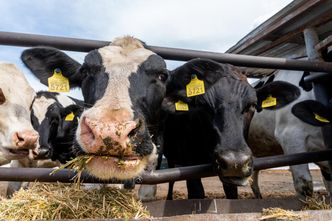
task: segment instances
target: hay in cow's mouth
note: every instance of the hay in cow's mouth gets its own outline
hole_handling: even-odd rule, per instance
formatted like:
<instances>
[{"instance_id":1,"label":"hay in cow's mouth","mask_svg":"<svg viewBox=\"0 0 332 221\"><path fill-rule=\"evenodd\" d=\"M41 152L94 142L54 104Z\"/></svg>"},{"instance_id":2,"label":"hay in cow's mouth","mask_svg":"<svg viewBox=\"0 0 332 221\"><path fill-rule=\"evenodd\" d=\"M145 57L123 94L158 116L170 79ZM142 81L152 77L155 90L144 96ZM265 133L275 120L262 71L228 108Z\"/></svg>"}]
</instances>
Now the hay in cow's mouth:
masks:
<instances>
[{"instance_id":1,"label":"hay in cow's mouth","mask_svg":"<svg viewBox=\"0 0 332 221\"><path fill-rule=\"evenodd\" d=\"M83 171L83 170L87 169L88 164L93 161L97 160L99 161L106 162L110 161L112 162L112 166L116 165L117 169L117 170L122 171L138 166L141 161L142 158L138 156L124 156L102 155L94 155L90 154L88 155L81 155L69 161L68 162L57 169L53 170L51 174L53 174L61 170L66 168L74 170L77 173L74 178L74 182L78 184L78 187L81 181L81 175Z\"/></svg>"}]
</instances>

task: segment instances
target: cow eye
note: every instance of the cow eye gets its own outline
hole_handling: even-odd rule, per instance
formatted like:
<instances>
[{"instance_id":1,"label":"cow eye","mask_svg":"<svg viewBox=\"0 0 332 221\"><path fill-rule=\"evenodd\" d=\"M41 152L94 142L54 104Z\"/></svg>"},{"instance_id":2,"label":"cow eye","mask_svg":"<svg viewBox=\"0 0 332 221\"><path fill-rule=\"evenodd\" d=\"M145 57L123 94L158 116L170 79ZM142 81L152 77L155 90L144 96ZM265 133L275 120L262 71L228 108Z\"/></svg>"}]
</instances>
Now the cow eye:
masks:
<instances>
[{"instance_id":1,"label":"cow eye","mask_svg":"<svg viewBox=\"0 0 332 221\"><path fill-rule=\"evenodd\" d=\"M159 73L158 75L158 79L163 82L165 82L167 80L168 76L166 73Z\"/></svg>"},{"instance_id":2,"label":"cow eye","mask_svg":"<svg viewBox=\"0 0 332 221\"><path fill-rule=\"evenodd\" d=\"M246 106L245 107L242 111L242 114L246 113L250 111L255 111L255 108L256 104L249 104Z\"/></svg>"}]
</instances>

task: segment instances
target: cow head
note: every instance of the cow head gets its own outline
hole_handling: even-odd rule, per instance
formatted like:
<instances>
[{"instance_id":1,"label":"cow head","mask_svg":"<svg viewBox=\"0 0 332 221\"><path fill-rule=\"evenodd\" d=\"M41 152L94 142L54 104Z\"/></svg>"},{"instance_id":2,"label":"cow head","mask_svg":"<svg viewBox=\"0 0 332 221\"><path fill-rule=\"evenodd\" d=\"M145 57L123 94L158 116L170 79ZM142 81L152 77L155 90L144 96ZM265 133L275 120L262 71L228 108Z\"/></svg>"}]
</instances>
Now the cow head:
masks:
<instances>
[{"instance_id":1,"label":"cow head","mask_svg":"<svg viewBox=\"0 0 332 221\"><path fill-rule=\"evenodd\" d=\"M30 86L22 73L12 64L0 64L0 150L7 159L18 159L28 157L29 153L33 153L33 150L37 147L38 141L38 133L33 128L30 121L30 109L31 103L35 94L34 90Z\"/></svg>"},{"instance_id":2,"label":"cow head","mask_svg":"<svg viewBox=\"0 0 332 221\"><path fill-rule=\"evenodd\" d=\"M78 123L79 118L83 110L82 106L78 105L71 99L58 93L46 92L41 91L37 93L32 105L31 118L33 126L38 132L40 135L38 153L37 158L49 158L53 160L59 160L62 164L74 157L73 148L74 139Z\"/></svg>"},{"instance_id":3,"label":"cow head","mask_svg":"<svg viewBox=\"0 0 332 221\"><path fill-rule=\"evenodd\" d=\"M167 86L166 99L165 97L162 108L171 114L187 114L191 112L196 112L201 116L209 115L216 140L213 150L210 153L214 162L214 166L222 181L241 185L245 183L252 171L252 153L246 142L247 135L250 122L256 108L260 109L262 102L269 96L274 96L277 100L277 104L267 109L280 108L298 97L300 92L298 88L286 82L272 82L261 88L256 90L247 82L245 75L242 74L240 70L231 65L218 63L211 60L203 59L194 59L171 72ZM200 95L187 97L186 86L191 82L193 77L198 79L204 82L205 93ZM176 111L175 103L180 100L188 104L188 111Z\"/></svg>"},{"instance_id":4,"label":"cow head","mask_svg":"<svg viewBox=\"0 0 332 221\"><path fill-rule=\"evenodd\" d=\"M144 43L132 37L117 38L109 45L88 53L82 65L70 58L61 51L51 48L40 47L26 50L22 55L22 60L43 83L47 85L47 79L52 75L54 68L60 68L64 76L69 79L71 87L81 87L85 103L90 103L91 107L82 113L76 133L76 145L80 154L88 154L94 156L87 165L88 171L93 175L102 179L116 178L121 179L128 179L138 175L151 160L155 160L156 154L156 149L151 137L155 129L161 103L165 93L165 82L168 75L165 62L161 57L144 48Z\"/></svg>"},{"instance_id":5,"label":"cow head","mask_svg":"<svg viewBox=\"0 0 332 221\"><path fill-rule=\"evenodd\" d=\"M311 125L316 126L322 126L331 125L332 121L332 108L329 106L324 105L317 101L313 100L306 100L295 104L292 108L292 113L301 120Z\"/></svg>"}]
</instances>

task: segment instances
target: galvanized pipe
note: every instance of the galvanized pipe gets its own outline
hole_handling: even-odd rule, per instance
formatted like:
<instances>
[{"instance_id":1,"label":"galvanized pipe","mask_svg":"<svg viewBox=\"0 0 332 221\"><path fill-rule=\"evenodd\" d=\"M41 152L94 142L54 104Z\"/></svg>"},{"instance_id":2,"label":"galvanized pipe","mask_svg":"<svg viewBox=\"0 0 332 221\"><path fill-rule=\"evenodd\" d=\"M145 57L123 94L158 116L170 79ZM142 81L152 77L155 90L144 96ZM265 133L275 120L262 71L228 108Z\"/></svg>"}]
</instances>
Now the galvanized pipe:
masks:
<instances>
[{"instance_id":1,"label":"galvanized pipe","mask_svg":"<svg viewBox=\"0 0 332 221\"><path fill-rule=\"evenodd\" d=\"M73 182L73 178L76 173L67 169L59 171L53 175L49 175L53 169L45 168L0 168L0 181L28 181L55 182L57 181L67 183ZM207 165L201 165L186 167L167 169L161 170L151 173L142 174L141 179L136 179L136 183L151 184L165 183L166 182L183 180L215 176L216 174L213 170L211 165L205 164ZM312 162L316 162L330 160L332 157L332 150L325 150L316 152L292 154L293 155L282 155L269 157L255 158L253 166L255 170L259 170L283 166L294 165ZM91 177L87 173L83 173L81 178L84 183L119 183L119 181L112 180L110 181L104 181Z\"/></svg>"},{"instance_id":2,"label":"galvanized pipe","mask_svg":"<svg viewBox=\"0 0 332 221\"><path fill-rule=\"evenodd\" d=\"M205 58L212 59L219 62L228 63L239 66L276 69L312 71L332 72L332 64L327 62L317 61L307 61L291 59L256 56L232 54L211 52L174 48L154 46L147 46L147 48L153 51L161 56L165 59L173 60L186 61L195 58ZM55 47L63 50L67 50L85 52L108 45L110 41L102 41L71 38L50 36L29 34L6 32L0 32L0 44L7 45L29 47L38 46L42 45Z\"/></svg>"},{"instance_id":3,"label":"galvanized pipe","mask_svg":"<svg viewBox=\"0 0 332 221\"><path fill-rule=\"evenodd\" d=\"M306 83L310 83L320 80L322 80L328 77L331 77L331 74L324 72L319 72L317 73L313 73L309 75L304 77L303 81Z\"/></svg>"},{"instance_id":4,"label":"galvanized pipe","mask_svg":"<svg viewBox=\"0 0 332 221\"><path fill-rule=\"evenodd\" d=\"M312 28L305 28L303 34L304 32L304 37L308 59L312 61L319 61L323 60L320 52L318 52L315 48L315 44L316 46L319 42L319 38L317 32ZM328 105L331 97L329 95L328 90L330 86L328 83L321 81L314 81L313 84L314 93L317 101L318 101L325 105ZM332 149L332 127L331 125L327 125L321 128L323 136L323 139L325 144L328 149ZM330 174L330 178L332 179L332 160L328 161L328 165ZM320 75L320 79L322 75L328 75L329 73L320 72L320 73L311 74L314 78Z\"/></svg>"}]
</instances>

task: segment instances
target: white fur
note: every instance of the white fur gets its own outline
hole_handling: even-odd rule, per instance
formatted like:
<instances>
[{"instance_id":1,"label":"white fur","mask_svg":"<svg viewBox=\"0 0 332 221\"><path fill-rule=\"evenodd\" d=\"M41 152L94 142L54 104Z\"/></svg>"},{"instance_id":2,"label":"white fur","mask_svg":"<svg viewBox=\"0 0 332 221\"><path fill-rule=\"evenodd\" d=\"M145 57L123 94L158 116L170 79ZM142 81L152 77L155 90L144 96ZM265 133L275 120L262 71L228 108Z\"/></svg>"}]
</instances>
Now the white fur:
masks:
<instances>
[{"instance_id":1,"label":"white fur","mask_svg":"<svg viewBox=\"0 0 332 221\"><path fill-rule=\"evenodd\" d=\"M6 101L0 107L0 152L3 147L10 148L15 148L15 145L12 140L13 133L20 131L31 131L35 132L31 124L30 117L30 107L33 99L35 95L35 91L33 89L28 83L22 72L13 64L1 63L0 66L0 87L5 95Z\"/></svg>"},{"instance_id":2,"label":"white fur","mask_svg":"<svg viewBox=\"0 0 332 221\"><path fill-rule=\"evenodd\" d=\"M256 147L265 148L271 146L277 147L280 145L285 154L290 154L322 150L326 149L326 148L323 142L321 130L319 127L315 127L305 123L300 120L291 113L292 106L301 101L315 98L312 90L308 92L301 90L301 96L295 101L285 107L275 111L264 110L259 113L255 113L250 126L249 135L249 142L252 147ZM295 189L299 193L305 188L312 187L312 180L307 163L302 165L291 166L291 170L293 177ZM298 85L303 73L302 71L279 71L274 79L286 81L295 85ZM327 191L331 193L331 184L326 184ZM321 162L317 165L324 167L327 166L326 162Z\"/></svg>"}]
</instances>

